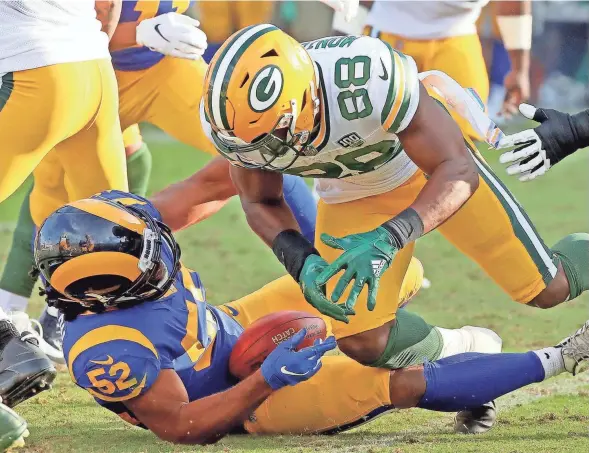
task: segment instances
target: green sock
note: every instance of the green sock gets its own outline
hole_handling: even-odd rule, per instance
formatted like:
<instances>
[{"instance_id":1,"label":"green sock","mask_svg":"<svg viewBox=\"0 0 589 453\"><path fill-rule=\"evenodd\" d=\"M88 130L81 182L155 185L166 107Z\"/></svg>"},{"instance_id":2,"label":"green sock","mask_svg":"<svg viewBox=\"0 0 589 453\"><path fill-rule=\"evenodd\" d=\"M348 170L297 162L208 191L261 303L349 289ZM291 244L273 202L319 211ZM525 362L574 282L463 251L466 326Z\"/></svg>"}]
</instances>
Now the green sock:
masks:
<instances>
[{"instance_id":1,"label":"green sock","mask_svg":"<svg viewBox=\"0 0 589 453\"><path fill-rule=\"evenodd\" d=\"M589 234L585 233L573 233L562 239L553 246L552 250L559 258L569 283L570 291L569 301L575 298L585 291L589 290Z\"/></svg>"},{"instance_id":2,"label":"green sock","mask_svg":"<svg viewBox=\"0 0 589 453\"><path fill-rule=\"evenodd\" d=\"M11 293L27 298L31 296L36 281L30 277L29 273L32 268L34 261L32 247L33 236L35 231L35 225L32 219L30 211L30 195L32 190L32 186L26 195L22 205L20 211L13 237L11 246L3 273L0 279L0 288Z\"/></svg>"},{"instance_id":3,"label":"green sock","mask_svg":"<svg viewBox=\"0 0 589 453\"><path fill-rule=\"evenodd\" d=\"M370 366L375 367L395 369L402 368L413 365L422 364L426 361L432 361L438 359L443 346L441 335L435 327L428 324L419 315L409 312L404 309L397 310L396 322L391 330L388 342L384 352L380 358Z\"/></svg>"},{"instance_id":4,"label":"green sock","mask_svg":"<svg viewBox=\"0 0 589 453\"><path fill-rule=\"evenodd\" d=\"M144 142L139 149L127 158L127 171L129 190L132 193L141 196L146 196L152 165L152 157L149 148Z\"/></svg>"}]
</instances>

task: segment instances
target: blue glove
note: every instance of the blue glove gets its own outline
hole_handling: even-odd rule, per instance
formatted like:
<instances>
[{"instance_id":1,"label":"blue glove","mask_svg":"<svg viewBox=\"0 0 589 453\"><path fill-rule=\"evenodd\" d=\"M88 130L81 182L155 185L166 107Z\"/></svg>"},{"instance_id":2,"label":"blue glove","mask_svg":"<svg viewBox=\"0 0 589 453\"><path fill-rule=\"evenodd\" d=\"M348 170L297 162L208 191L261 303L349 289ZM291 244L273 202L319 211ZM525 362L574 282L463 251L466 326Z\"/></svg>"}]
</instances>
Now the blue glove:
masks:
<instances>
[{"instance_id":1,"label":"blue glove","mask_svg":"<svg viewBox=\"0 0 589 453\"><path fill-rule=\"evenodd\" d=\"M306 329L302 329L289 339L279 344L274 351L271 352L261 365L261 372L265 380L274 391L288 385L295 385L308 379L315 375L322 365L321 358L326 352L335 348L337 343L332 335L323 342L318 338L312 346L296 351L297 346L302 342L306 334Z\"/></svg>"}]
</instances>

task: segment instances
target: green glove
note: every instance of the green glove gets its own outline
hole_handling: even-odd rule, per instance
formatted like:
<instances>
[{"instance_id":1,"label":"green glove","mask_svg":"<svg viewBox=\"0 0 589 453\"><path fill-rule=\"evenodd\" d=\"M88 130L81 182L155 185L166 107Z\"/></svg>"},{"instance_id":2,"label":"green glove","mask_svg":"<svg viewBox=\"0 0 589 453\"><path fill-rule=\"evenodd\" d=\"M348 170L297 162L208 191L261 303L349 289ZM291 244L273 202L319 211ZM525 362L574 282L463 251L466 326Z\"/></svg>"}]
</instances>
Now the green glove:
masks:
<instances>
[{"instance_id":1,"label":"green glove","mask_svg":"<svg viewBox=\"0 0 589 453\"><path fill-rule=\"evenodd\" d=\"M311 254L306 258L299 276L299 283L306 300L322 314L343 322L349 323L346 310L342 306L335 304L326 298L325 285L317 285L317 278L329 265L323 258L315 254Z\"/></svg>"},{"instance_id":2,"label":"green glove","mask_svg":"<svg viewBox=\"0 0 589 453\"><path fill-rule=\"evenodd\" d=\"M318 288L326 285L327 281L341 271L346 270L337 283L331 297L333 303L337 303L345 290L352 280L356 280L345 304L345 309L348 314L352 312L358 297L364 286L368 285L368 296L367 307L371 312L375 307L378 288L381 275L390 265L399 248L395 239L385 228L379 227L374 230L363 233L349 235L342 238L336 238L323 232L321 239L323 243L333 248L344 250L343 254L325 268L316 278L315 284Z\"/></svg>"}]
</instances>

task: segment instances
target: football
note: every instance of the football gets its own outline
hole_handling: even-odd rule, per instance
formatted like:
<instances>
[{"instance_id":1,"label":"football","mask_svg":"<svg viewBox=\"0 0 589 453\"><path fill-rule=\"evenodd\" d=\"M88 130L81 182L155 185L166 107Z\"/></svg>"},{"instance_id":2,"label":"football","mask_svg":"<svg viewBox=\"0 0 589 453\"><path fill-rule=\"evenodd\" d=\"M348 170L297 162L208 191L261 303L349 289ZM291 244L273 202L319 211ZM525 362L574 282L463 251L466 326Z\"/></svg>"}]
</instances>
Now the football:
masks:
<instances>
[{"instance_id":1,"label":"football","mask_svg":"<svg viewBox=\"0 0 589 453\"><path fill-rule=\"evenodd\" d=\"M257 320L248 327L239 338L232 351L229 362L229 369L232 375L241 380L247 377L260 367L265 358L275 349L277 345L286 340L303 328L307 328L307 334L298 349L311 346L316 339L326 339L326 324L320 317L309 313L298 311L280 311L263 317Z\"/></svg>"}]
</instances>

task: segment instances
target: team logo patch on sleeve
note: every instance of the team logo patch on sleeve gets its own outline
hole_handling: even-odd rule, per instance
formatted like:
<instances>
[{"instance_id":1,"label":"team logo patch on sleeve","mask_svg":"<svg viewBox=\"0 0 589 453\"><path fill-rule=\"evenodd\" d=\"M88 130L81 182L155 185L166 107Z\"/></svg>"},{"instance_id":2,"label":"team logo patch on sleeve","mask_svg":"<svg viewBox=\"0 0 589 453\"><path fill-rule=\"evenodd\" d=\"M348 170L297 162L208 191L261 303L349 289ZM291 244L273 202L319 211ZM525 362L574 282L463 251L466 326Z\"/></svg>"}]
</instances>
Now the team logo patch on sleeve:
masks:
<instances>
[{"instance_id":1,"label":"team logo patch on sleeve","mask_svg":"<svg viewBox=\"0 0 589 453\"><path fill-rule=\"evenodd\" d=\"M253 111L260 113L270 109L277 101L282 91L284 82L282 73L279 67L275 65L268 65L260 70L254 77L249 90L248 98L250 106Z\"/></svg>"}]
</instances>

